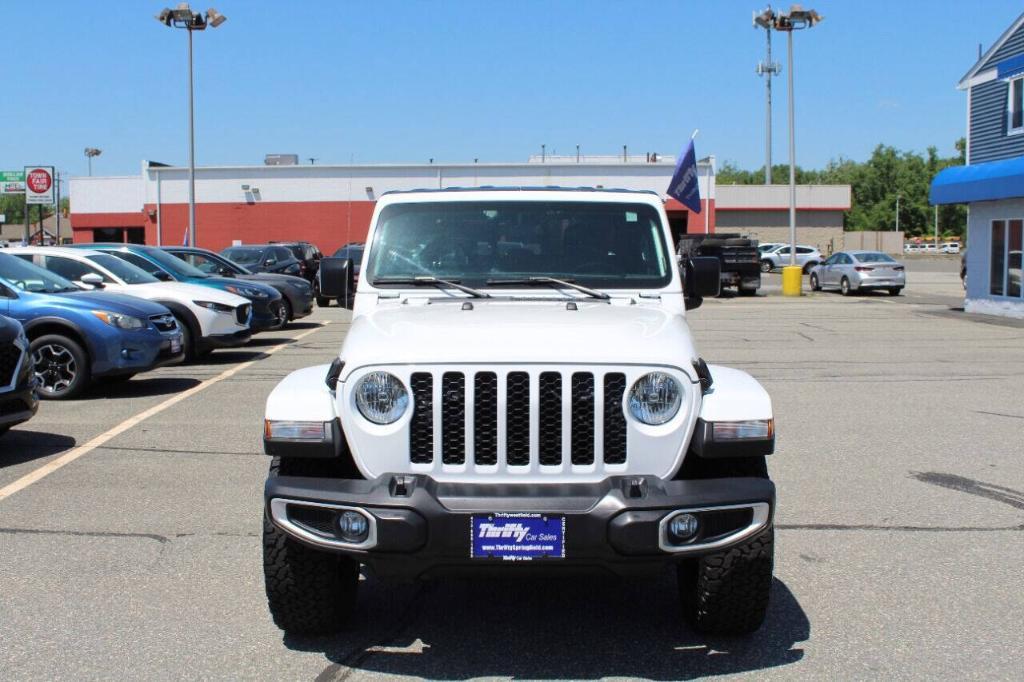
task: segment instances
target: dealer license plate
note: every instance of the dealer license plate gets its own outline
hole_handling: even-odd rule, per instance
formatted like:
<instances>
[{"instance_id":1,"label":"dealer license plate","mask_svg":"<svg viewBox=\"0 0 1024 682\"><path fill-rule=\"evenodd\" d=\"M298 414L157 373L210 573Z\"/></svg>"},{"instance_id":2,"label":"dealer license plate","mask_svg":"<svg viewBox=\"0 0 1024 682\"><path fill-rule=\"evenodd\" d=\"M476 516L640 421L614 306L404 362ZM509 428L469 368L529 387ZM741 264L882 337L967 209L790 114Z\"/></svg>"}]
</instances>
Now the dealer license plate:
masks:
<instances>
[{"instance_id":1,"label":"dealer license plate","mask_svg":"<svg viewBox=\"0 0 1024 682\"><path fill-rule=\"evenodd\" d=\"M486 515L474 515L471 519L472 542L469 555L474 559L499 559L507 561L530 561L536 559L561 559L565 557L565 516L531 513L494 513Z\"/></svg>"}]
</instances>

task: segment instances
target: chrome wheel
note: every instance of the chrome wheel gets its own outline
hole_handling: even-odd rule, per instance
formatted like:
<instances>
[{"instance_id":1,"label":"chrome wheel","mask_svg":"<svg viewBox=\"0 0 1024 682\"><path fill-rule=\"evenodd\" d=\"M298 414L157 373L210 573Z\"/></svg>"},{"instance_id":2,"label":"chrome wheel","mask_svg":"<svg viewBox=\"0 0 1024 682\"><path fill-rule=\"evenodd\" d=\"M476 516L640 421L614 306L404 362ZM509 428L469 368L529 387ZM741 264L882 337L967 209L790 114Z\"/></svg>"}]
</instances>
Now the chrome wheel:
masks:
<instances>
[{"instance_id":1,"label":"chrome wheel","mask_svg":"<svg viewBox=\"0 0 1024 682\"><path fill-rule=\"evenodd\" d=\"M50 395L59 395L66 392L72 387L79 372L78 364L72 352L66 347L56 344L46 344L35 349L33 353L34 370L38 386L41 391Z\"/></svg>"}]
</instances>

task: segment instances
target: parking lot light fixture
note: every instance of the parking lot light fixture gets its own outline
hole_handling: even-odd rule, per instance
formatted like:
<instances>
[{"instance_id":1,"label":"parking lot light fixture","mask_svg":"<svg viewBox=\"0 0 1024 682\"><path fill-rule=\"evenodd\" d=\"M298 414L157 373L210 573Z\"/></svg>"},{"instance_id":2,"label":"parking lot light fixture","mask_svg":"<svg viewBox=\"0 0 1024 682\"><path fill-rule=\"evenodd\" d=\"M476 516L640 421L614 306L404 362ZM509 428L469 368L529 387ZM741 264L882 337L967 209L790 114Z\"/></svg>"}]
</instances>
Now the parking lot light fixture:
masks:
<instances>
[{"instance_id":1,"label":"parking lot light fixture","mask_svg":"<svg viewBox=\"0 0 1024 682\"><path fill-rule=\"evenodd\" d=\"M102 151L101 149L88 147L84 149L84 154L87 158L88 162L88 175L92 177L92 159L97 156L101 155Z\"/></svg>"},{"instance_id":2,"label":"parking lot light fixture","mask_svg":"<svg viewBox=\"0 0 1024 682\"><path fill-rule=\"evenodd\" d=\"M185 29L188 34L188 129L189 145L188 162L189 166L188 177L188 245L196 246L195 211L195 160L193 81L193 55L192 32L205 30L209 26L217 29L227 18L212 7L205 13L193 11L187 3L183 2L173 9L164 8L155 17L158 21L169 27Z\"/></svg>"},{"instance_id":3,"label":"parking lot light fixture","mask_svg":"<svg viewBox=\"0 0 1024 682\"><path fill-rule=\"evenodd\" d=\"M790 265L783 269L783 295L801 296L802 270L796 263L796 210L794 97L793 74L793 31L812 28L824 18L814 10L805 10L799 5L792 5L788 12L779 12L767 11L754 17L754 23L769 30L781 31L787 33L788 69L787 79L788 83L789 180Z\"/></svg>"}]
</instances>

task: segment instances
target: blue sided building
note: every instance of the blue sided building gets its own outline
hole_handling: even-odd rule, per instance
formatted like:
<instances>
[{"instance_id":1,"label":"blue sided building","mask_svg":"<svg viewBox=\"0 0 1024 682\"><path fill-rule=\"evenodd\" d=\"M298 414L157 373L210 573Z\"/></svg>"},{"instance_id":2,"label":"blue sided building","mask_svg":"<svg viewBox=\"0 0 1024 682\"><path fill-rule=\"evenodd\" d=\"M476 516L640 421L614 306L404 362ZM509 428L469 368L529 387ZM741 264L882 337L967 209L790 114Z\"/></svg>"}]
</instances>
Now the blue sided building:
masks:
<instances>
[{"instance_id":1,"label":"blue sided building","mask_svg":"<svg viewBox=\"0 0 1024 682\"><path fill-rule=\"evenodd\" d=\"M1024 240L1024 17L1022 13L959 82L958 88L967 92L966 165L943 170L933 181L930 194L932 204L967 204L969 208L965 311L1024 318L1024 297L1022 293L1022 244Z\"/></svg>"}]
</instances>

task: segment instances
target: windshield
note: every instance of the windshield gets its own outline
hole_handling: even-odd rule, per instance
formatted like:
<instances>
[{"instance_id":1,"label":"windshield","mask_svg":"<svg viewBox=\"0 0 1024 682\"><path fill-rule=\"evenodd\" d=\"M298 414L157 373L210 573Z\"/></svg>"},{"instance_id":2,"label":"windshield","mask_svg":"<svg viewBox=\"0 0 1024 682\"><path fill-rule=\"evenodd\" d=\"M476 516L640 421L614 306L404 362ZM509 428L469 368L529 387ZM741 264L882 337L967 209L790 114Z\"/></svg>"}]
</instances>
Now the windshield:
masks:
<instances>
[{"instance_id":1,"label":"windshield","mask_svg":"<svg viewBox=\"0 0 1024 682\"><path fill-rule=\"evenodd\" d=\"M81 291L81 289L68 280L33 264L27 262L19 258L5 254L0 254L0 276L21 290L36 293L56 293Z\"/></svg>"},{"instance_id":2,"label":"windshield","mask_svg":"<svg viewBox=\"0 0 1024 682\"><path fill-rule=\"evenodd\" d=\"M143 253L147 258L156 263L159 267L175 277L175 279L200 278L205 278L209 276L186 262L159 249L153 248L147 248Z\"/></svg>"},{"instance_id":3,"label":"windshield","mask_svg":"<svg viewBox=\"0 0 1024 682\"><path fill-rule=\"evenodd\" d=\"M358 265L362 258L364 246L346 246L338 249L332 256L336 258L351 259Z\"/></svg>"},{"instance_id":4,"label":"windshield","mask_svg":"<svg viewBox=\"0 0 1024 682\"><path fill-rule=\"evenodd\" d=\"M197 268L203 272L212 275L220 275L223 270L227 270L234 274L252 274L251 272L230 260L214 253L178 252L172 252L173 254Z\"/></svg>"},{"instance_id":5,"label":"windshield","mask_svg":"<svg viewBox=\"0 0 1024 682\"><path fill-rule=\"evenodd\" d=\"M245 248L236 247L225 249L221 254L226 258L242 265L257 265L261 262L265 250L258 248Z\"/></svg>"},{"instance_id":6,"label":"windshield","mask_svg":"<svg viewBox=\"0 0 1024 682\"><path fill-rule=\"evenodd\" d=\"M859 262L868 263L880 263L878 262L891 263L896 261L885 253L877 252L872 252L870 253L864 253L856 254L855 257Z\"/></svg>"},{"instance_id":7,"label":"windshield","mask_svg":"<svg viewBox=\"0 0 1024 682\"><path fill-rule=\"evenodd\" d=\"M122 280L126 284L137 284L159 282L160 280L138 267L112 255L106 254L95 254L86 256L86 258L96 263L110 272L116 277Z\"/></svg>"},{"instance_id":8,"label":"windshield","mask_svg":"<svg viewBox=\"0 0 1024 682\"><path fill-rule=\"evenodd\" d=\"M553 201L517 201L491 202L468 201L395 204L381 210L368 264L369 280L431 276L455 280L473 287L486 286L489 281L545 276L558 278L591 287L608 288L659 288L671 283L671 267L658 211L648 204Z\"/></svg>"}]
</instances>

